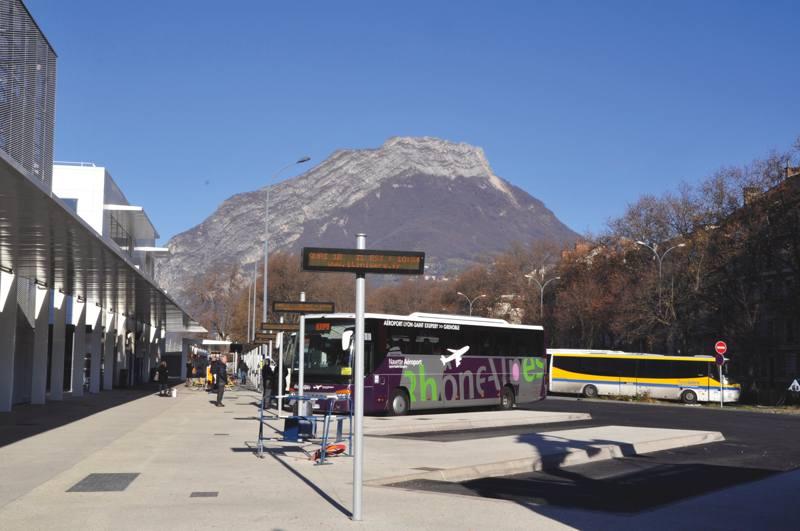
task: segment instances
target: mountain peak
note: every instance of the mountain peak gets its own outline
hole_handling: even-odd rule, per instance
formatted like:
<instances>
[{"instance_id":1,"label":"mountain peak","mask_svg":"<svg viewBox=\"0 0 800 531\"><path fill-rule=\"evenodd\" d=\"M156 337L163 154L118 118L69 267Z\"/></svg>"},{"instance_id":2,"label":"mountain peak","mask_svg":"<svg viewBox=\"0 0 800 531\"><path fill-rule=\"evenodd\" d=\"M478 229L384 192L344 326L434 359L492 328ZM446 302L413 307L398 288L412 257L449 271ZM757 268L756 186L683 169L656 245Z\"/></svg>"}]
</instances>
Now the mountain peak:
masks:
<instances>
[{"instance_id":1,"label":"mountain peak","mask_svg":"<svg viewBox=\"0 0 800 531\"><path fill-rule=\"evenodd\" d=\"M370 231L370 244L378 248L422 249L428 252L430 265L440 264L443 269L456 264L466 264L478 256L503 250L512 242L542 239L569 241L575 237L542 203L494 174L482 148L465 143L452 142L438 138L397 136L389 138L378 148L340 150L299 176L273 185L270 197L270 249L275 250L295 250L307 245L348 246L356 232ZM182 290L181 278L194 272L199 263L208 267L221 260L235 259L242 264L252 263L260 256L264 234L263 195L259 193L243 193L229 198L202 224L172 238L168 243L172 255L162 261L158 274L161 284L172 292Z\"/></svg>"},{"instance_id":2,"label":"mountain peak","mask_svg":"<svg viewBox=\"0 0 800 531\"><path fill-rule=\"evenodd\" d=\"M493 175L483 149L466 143L458 143L429 136L417 137L398 136L387 139L379 150L374 150L375 155L384 156L388 154L401 157L427 174L437 176L484 177L488 178Z\"/></svg>"}]
</instances>

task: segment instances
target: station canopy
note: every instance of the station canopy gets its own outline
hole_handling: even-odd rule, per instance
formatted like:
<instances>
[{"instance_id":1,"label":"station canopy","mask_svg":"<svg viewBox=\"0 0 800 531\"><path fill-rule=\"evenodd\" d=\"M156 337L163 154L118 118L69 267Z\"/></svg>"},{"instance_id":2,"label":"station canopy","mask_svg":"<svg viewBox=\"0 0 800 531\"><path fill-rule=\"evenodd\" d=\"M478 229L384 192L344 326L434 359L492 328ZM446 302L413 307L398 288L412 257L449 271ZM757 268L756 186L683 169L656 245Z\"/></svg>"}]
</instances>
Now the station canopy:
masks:
<instances>
[{"instance_id":1,"label":"station canopy","mask_svg":"<svg viewBox=\"0 0 800 531\"><path fill-rule=\"evenodd\" d=\"M16 275L41 282L68 295L83 297L89 303L94 303L142 322L163 325L171 332L204 333L205 329L196 322L164 291L134 265L130 258L96 232L40 181L31 177L22 167L0 150L0 267L12 270Z\"/></svg>"}]
</instances>

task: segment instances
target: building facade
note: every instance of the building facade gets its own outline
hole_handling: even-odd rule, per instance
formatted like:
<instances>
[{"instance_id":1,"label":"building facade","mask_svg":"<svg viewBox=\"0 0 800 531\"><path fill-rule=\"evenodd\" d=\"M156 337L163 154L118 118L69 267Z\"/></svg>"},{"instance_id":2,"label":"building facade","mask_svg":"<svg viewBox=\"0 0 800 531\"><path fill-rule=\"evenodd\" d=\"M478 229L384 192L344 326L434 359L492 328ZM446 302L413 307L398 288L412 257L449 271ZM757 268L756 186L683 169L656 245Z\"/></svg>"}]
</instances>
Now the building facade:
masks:
<instances>
[{"instance_id":1,"label":"building facade","mask_svg":"<svg viewBox=\"0 0 800 531\"><path fill-rule=\"evenodd\" d=\"M90 163L57 163L53 165L52 192L63 201L82 219L111 245L115 246L134 263L136 267L150 278L154 278L155 270L154 253L168 253L168 248L156 247L156 241L159 235L142 206L131 205L106 168Z\"/></svg>"},{"instance_id":2,"label":"building facade","mask_svg":"<svg viewBox=\"0 0 800 531\"><path fill-rule=\"evenodd\" d=\"M39 404L106 391L148 381L157 363L166 357L166 333L206 333L153 279L152 255L158 235L142 207L131 205L106 170L92 165L61 165L54 187L52 151L55 74L55 54L20 0L0 0L0 228L0 413L11 411L16 404Z\"/></svg>"},{"instance_id":3,"label":"building facade","mask_svg":"<svg viewBox=\"0 0 800 531\"><path fill-rule=\"evenodd\" d=\"M51 181L53 153L53 138L55 99L56 54L21 0L0 0L0 148L49 189Z\"/></svg>"}]
</instances>

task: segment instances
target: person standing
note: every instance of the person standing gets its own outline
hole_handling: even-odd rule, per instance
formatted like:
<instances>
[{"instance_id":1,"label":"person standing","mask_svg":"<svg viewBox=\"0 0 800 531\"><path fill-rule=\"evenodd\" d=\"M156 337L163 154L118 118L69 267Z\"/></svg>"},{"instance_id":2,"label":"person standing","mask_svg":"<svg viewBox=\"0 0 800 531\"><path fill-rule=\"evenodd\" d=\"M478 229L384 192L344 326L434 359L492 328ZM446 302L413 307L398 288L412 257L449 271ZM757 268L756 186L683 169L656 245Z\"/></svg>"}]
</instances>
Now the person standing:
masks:
<instances>
[{"instance_id":1,"label":"person standing","mask_svg":"<svg viewBox=\"0 0 800 531\"><path fill-rule=\"evenodd\" d=\"M168 396L169 389L168 385L168 381L169 373L167 367L166 361L161 361L158 367L157 371L159 386L159 396Z\"/></svg>"},{"instance_id":2,"label":"person standing","mask_svg":"<svg viewBox=\"0 0 800 531\"><path fill-rule=\"evenodd\" d=\"M206 391L209 392L212 390L213 384L213 380L212 367L211 363L207 360L205 369L206 375Z\"/></svg>"},{"instance_id":3,"label":"person standing","mask_svg":"<svg viewBox=\"0 0 800 531\"><path fill-rule=\"evenodd\" d=\"M261 371L261 384L263 392L262 396L262 400L265 400L265 406L268 407L271 403L271 398L272 393L274 372L268 360L264 360Z\"/></svg>"},{"instance_id":4,"label":"person standing","mask_svg":"<svg viewBox=\"0 0 800 531\"><path fill-rule=\"evenodd\" d=\"M193 383L193 365L191 357L187 359L186 366L186 376L185 387L191 387Z\"/></svg>"},{"instance_id":5,"label":"person standing","mask_svg":"<svg viewBox=\"0 0 800 531\"><path fill-rule=\"evenodd\" d=\"M244 360L240 357L238 364L238 368L239 375L240 385L245 385L247 376L248 367Z\"/></svg>"},{"instance_id":6,"label":"person standing","mask_svg":"<svg viewBox=\"0 0 800 531\"><path fill-rule=\"evenodd\" d=\"M217 399L216 404L217 407L224 407L222 401L226 384L228 380L227 369L227 358L223 355L216 366Z\"/></svg>"}]
</instances>

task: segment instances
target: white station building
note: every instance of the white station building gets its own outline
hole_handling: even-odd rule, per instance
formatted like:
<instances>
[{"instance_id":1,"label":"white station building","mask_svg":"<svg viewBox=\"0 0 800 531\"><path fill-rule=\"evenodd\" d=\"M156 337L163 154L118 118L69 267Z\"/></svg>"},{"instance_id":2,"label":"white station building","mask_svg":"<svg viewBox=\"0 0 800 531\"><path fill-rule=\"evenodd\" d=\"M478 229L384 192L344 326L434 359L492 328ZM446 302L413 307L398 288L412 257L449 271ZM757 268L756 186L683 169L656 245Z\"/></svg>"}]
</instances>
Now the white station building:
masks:
<instances>
[{"instance_id":1,"label":"white station building","mask_svg":"<svg viewBox=\"0 0 800 531\"><path fill-rule=\"evenodd\" d=\"M181 351L167 352L167 334L180 337L206 332L153 280L155 254L166 251L154 245L159 236L142 207L130 205L106 169L89 164L52 164L56 54L21 0L0 0L0 35L20 36L0 41L0 263L0 412L10 412L15 404L39 404L147 382L156 363L165 359L172 367L171 374L182 374L189 344L183 340Z\"/></svg>"}]
</instances>

